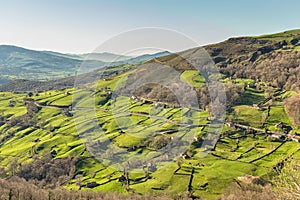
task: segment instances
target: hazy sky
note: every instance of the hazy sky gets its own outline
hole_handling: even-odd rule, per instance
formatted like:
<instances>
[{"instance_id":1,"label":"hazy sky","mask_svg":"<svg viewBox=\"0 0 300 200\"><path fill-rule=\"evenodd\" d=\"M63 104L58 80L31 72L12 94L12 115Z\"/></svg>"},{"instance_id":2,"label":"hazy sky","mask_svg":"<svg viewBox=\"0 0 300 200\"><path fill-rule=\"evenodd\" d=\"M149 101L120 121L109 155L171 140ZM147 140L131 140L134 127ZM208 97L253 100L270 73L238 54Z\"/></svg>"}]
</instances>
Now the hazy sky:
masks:
<instances>
[{"instance_id":1,"label":"hazy sky","mask_svg":"<svg viewBox=\"0 0 300 200\"><path fill-rule=\"evenodd\" d=\"M122 32L137 28L146 27L159 27L176 30L183 33L197 41L200 45L221 41L232 36L249 35L253 35L276 32L291 29L300 28L300 0L294 0L183 0L90 0L8 0L6 1L0 0L0 44L10 44L38 50L50 50L63 52L76 53L90 52L103 42L112 37Z\"/></svg>"}]
</instances>

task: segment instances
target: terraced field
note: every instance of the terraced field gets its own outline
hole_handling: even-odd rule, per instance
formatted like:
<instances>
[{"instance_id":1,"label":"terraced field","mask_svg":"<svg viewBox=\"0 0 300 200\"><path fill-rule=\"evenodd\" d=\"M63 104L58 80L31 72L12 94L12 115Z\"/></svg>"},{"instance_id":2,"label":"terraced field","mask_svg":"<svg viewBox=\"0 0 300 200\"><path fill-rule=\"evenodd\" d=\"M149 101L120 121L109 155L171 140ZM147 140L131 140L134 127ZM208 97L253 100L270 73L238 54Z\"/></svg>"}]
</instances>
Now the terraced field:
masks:
<instances>
[{"instance_id":1,"label":"terraced field","mask_svg":"<svg viewBox=\"0 0 300 200\"><path fill-rule=\"evenodd\" d=\"M258 90L248 87L238 106L234 106L227 116L231 116L232 126L224 126L217 143L212 151L208 151L202 143L208 128L213 122L209 120L210 114L206 111L174 107L164 104L123 96L114 97L112 93L127 77L129 73L125 73L108 80L102 80L96 83L95 91L90 91L83 88L76 88L59 91L54 90L37 93L32 96L34 104L39 108L29 119L35 122L35 126L26 126L29 118L21 119L23 125L17 124L13 126L12 122L20 117L24 117L29 112L26 100L29 94L0 93L0 112L4 119L0 127L0 164L4 167L9 166L12 161L17 159L23 165L52 152L55 159L70 157L77 157L76 170L74 177L63 185L67 188L87 190L86 185L94 182L93 190L112 191L126 193L134 191L141 194L168 191L183 195L187 193L209 199L214 199L222 194L229 185L237 181L239 177L249 174L254 176L258 176L265 180L269 180L276 175L276 166L285 159L293 155L299 155L300 143L288 140L270 140L272 133L267 133L266 129L271 131L284 132L274 127L277 123L282 122L293 128L291 135L300 132L286 115L282 102L294 93L284 92L278 96L275 101L265 101L265 90ZM189 70L182 73L181 79L194 87L201 87L205 80L194 71ZM163 149L178 138L183 142L184 151L167 152ZM236 79L235 84L250 84L252 80L242 79ZM124 171L127 171L126 183L119 178L124 176ZM182 150L179 142L175 144L175 149ZM261 110L252 104L260 105L263 101ZM266 116L263 123L262 116Z\"/></svg>"}]
</instances>

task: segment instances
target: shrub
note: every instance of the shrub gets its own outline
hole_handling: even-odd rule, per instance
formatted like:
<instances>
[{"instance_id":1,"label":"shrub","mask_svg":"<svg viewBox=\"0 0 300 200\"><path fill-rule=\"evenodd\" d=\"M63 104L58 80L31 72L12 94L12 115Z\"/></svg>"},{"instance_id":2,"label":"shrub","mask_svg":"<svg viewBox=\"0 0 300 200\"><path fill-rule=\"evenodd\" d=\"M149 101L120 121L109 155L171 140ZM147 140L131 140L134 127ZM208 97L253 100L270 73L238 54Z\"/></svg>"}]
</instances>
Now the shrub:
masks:
<instances>
[{"instance_id":1,"label":"shrub","mask_svg":"<svg viewBox=\"0 0 300 200\"><path fill-rule=\"evenodd\" d=\"M258 185L250 184L252 185L235 185L231 186L225 194L219 199L222 200L276 200L275 195L272 191L270 187L270 186L263 187Z\"/></svg>"},{"instance_id":2,"label":"shrub","mask_svg":"<svg viewBox=\"0 0 300 200\"><path fill-rule=\"evenodd\" d=\"M293 158L285 163L285 167L282 170L280 174L275 180L275 190L276 194L280 197L280 199L292 200L296 199L300 199L300 159Z\"/></svg>"}]
</instances>

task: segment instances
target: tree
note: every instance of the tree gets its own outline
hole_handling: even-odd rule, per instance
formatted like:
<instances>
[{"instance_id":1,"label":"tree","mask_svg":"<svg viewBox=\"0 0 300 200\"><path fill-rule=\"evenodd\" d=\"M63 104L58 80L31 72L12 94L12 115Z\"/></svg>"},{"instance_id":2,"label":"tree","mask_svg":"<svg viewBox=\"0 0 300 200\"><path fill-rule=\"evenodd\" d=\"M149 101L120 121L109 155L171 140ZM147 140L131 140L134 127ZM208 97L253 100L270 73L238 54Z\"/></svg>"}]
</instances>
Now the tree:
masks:
<instances>
[{"instance_id":1,"label":"tree","mask_svg":"<svg viewBox=\"0 0 300 200\"><path fill-rule=\"evenodd\" d=\"M294 96L289 98L284 101L285 109L288 115L292 118L293 122L296 126L300 127L300 94L298 94Z\"/></svg>"},{"instance_id":2,"label":"tree","mask_svg":"<svg viewBox=\"0 0 300 200\"><path fill-rule=\"evenodd\" d=\"M284 167L281 171L280 175L275 180L275 191L278 195L280 199L300 199L300 172L299 174L300 168L300 160L295 158L285 162Z\"/></svg>"},{"instance_id":3,"label":"tree","mask_svg":"<svg viewBox=\"0 0 300 200\"><path fill-rule=\"evenodd\" d=\"M32 91L31 93L30 91L28 94L28 97L32 97L33 95Z\"/></svg>"},{"instance_id":4,"label":"tree","mask_svg":"<svg viewBox=\"0 0 300 200\"><path fill-rule=\"evenodd\" d=\"M10 164L9 166L9 170L12 176L14 176L18 169L19 164L18 163L18 159L16 158L14 158Z\"/></svg>"}]
</instances>

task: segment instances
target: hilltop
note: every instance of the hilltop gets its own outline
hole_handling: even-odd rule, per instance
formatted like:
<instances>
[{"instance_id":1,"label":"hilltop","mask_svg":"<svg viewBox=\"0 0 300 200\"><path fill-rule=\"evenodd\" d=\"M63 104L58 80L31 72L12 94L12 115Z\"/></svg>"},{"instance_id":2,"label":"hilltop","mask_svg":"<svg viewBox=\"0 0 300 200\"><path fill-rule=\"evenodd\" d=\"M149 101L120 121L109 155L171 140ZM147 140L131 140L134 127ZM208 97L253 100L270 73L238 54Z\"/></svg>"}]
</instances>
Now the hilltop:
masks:
<instances>
[{"instance_id":1,"label":"hilltop","mask_svg":"<svg viewBox=\"0 0 300 200\"><path fill-rule=\"evenodd\" d=\"M191 58L204 49L215 63L221 73L228 77L237 78L249 78L255 80L260 80L273 86L287 89L298 90L300 84L296 74L299 72L297 57L298 59L300 52L300 30L292 30L279 33L254 37L243 37L231 38L223 42L172 54L169 52L162 52L150 55L144 55L133 58L129 58L125 63L137 63L147 61L147 63L156 62L162 63L175 68L175 69L181 71L194 68L180 55ZM31 87L26 86L22 87L18 80L7 85L0 85L0 91L20 91L52 89L61 89L64 84L66 87L72 87L73 85L71 80L75 79L73 74L67 74L71 76L66 79L57 80L57 75L55 81L40 83L43 87L36 86L36 77L32 83L26 81L26 85L31 85ZM50 54L56 55L60 55L61 57L82 58L83 55L73 55L50 52ZM25 77L18 77L22 79L29 79L25 73ZM5 72L2 76L7 78ZM116 56L112 54L108 57ZM126 59L128 57L120 57ZM121 63L113 63L117 65ZM92 55L92 58L96 55ZM59 82L63 84L57 84ZM157 58L153 60L150 59Z\"/></svg>"}]
</instances>

